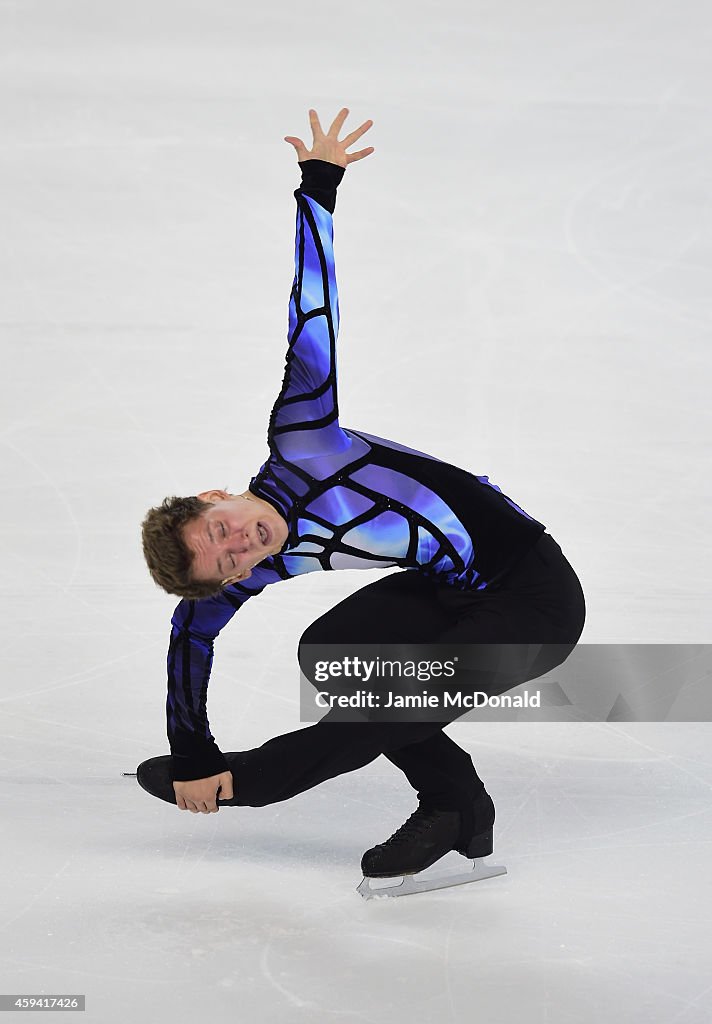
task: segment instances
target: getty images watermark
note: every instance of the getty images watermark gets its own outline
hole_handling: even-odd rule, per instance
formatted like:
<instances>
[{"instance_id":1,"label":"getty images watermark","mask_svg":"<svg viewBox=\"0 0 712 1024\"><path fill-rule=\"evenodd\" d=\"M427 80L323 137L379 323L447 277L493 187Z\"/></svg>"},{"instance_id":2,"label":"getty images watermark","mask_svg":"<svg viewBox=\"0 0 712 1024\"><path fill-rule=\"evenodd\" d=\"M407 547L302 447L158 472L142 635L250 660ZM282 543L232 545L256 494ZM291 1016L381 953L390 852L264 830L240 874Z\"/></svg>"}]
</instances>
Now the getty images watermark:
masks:
<instances>
[{"instance_id":1,"label":"getty images watermark","mask_svg":"<svg viewBox=\"0 0 712 1024\"><path fill-rule=\"evenodd\" d=\"M712 645L706 644L428 644L306 644L299 647L301 721L455 721L712 721Z\"/></svg>"}]
</instances>

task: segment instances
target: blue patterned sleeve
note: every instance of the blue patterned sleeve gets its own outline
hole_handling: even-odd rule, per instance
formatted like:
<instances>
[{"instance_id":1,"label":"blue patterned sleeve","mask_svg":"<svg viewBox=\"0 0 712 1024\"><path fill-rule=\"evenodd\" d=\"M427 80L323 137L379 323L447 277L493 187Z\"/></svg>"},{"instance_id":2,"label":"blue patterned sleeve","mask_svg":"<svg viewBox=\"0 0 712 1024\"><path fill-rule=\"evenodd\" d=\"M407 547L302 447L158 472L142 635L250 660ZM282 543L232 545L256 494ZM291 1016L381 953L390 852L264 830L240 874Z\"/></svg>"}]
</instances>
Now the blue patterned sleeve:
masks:
<instances>
[{"instance_id":1,"label":"blue patterned sleeve","mask_svg":"<svg viewBox=\"0 0 712 1024\"><path fill-rule=\"evenodd\" d=\"M269 450L277 457L288 462L343 450L351 444L349 438L339 427L338 417L336 347L339 325L339 308L333 244L333 214L336 198L336 188L346 171L343 167L320 160L300 162L303 177L301 188L293 192L297 202L295 247L295 272L289 306L288 349L282 389L271 413L268 435Z\"/></svg>"},{"instance_id":2,"label":"blue patterned sleeve","mask_svg":"<svg viewBox=\"0 0 712 1024\"><path fill-rule=\"evenodd\" d=\"M172 756L172 772L174 781L184 781L209 777L229 768L211 733L207 715L207 690L213 659L213 643L220 631L250 596L261 593L267 580L259 581L260 571L256 569L248 581L225 588L219 595L197 601L183 600L175 609L167 659L168 687L166 706L167 733Z\"/></svg>"}]
</instances>

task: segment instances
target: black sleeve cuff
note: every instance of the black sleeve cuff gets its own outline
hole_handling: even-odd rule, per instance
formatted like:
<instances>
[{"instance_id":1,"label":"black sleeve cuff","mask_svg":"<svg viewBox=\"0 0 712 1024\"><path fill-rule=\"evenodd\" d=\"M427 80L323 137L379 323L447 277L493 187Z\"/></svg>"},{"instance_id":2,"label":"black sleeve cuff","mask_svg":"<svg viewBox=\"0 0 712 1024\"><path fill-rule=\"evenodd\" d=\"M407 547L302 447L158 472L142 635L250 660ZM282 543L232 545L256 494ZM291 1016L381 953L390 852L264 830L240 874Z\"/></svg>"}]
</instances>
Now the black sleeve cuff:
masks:
<instances>
[{"instance_id":1,"label":"black sleeve cuff","mask_svg":"<svg viewBox=\"0 0 712 1024\"><path fill-rule=\"evenodd\" d=\"M323 207L333 214L336 203L336 190L344 175L345 168L329 162L315 159L299 162L302 173L302 183L300 188L294 192L295 198L301 194L306 195L314 199Z\"/></svg>"},{"instance_id":2,"label":"black sleeve cuff","mask_svg":"<svg viewBox=\"0 0 712 1024\"><path fill-rule=\"evenodd\" d=\"M229 770L226 759L215 743L190 744L191 749L186 749L187 745L181 744L186 752L177 752L174 748L175 744L171 746L172 755L171 766L172 781L189 781L210 777Z\"/></svg>"}]
</instances>

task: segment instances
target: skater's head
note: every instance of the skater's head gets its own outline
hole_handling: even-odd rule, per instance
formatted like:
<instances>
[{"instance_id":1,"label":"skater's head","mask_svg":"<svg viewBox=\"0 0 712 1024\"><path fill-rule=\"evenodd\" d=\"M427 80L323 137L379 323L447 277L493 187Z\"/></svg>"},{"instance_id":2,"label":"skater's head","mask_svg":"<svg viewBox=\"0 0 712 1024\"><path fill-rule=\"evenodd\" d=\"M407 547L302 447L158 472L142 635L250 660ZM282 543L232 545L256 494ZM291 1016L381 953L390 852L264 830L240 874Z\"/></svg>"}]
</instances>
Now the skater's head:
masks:
<instances>
[{"instance_id":1,"label":"skater's head","mask_svg":"<svg viewBox=\"0 0 712 1024\"><path fill-rule=\"evenodd\" d=\"M166 497L161 505L151 508L145 516L142 526L142 539L144 556L150 573L155 583L168 593L185 598L201 598L209 596L221 590L221 584L199 582L192 579L192 553L184 538L184 528L192 522L197 521L211 506L198 496L182 497Z\"/></svg>"},{"instance_id":2,"label":"skater's head","mask_svg":"<svg viewBox=\"0 0 712 1024\"><path fill-rule=\"evenodd\" d=\"M167 497L161 505L150 509L142 524L143 551L151 576L160 587L169 593L183 598L200 599L217 594L227 585L249 579L255 565L281 550L288 535L288 523L270 504L248 492L236 496L219 488L190 497Z\"/></svg>"}]
</instances>

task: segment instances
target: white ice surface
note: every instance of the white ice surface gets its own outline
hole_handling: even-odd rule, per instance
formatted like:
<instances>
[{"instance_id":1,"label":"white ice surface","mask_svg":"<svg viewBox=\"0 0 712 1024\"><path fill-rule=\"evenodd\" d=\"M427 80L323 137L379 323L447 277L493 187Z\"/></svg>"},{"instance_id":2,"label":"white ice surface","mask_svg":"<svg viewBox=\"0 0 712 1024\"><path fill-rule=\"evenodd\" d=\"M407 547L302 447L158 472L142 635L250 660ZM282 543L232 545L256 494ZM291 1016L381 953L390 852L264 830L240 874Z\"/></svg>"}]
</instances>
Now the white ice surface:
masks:
<instances>
[{"instance_id":1,"label":"white ice surface","mask_svg":"<svg viewBox=\"0 0 712 1024\"><path fill-rule=\"evenodd\" d=\"M448 731L469 750L497 805L496 855L509 874L465 888L366 904L355 894L362 850L387 837L415 806L407 782L383 759L281 805L193 816L151 799L120 772L165 751L165 647L174 600L153 587L142 564L137 523L163 495L223 486L242 491L265 457L267 420L283 376L299 168L285 134L309 138L307 109L316 107L325 126L347 105L349 130L372 117L374 155L349 167L339 191L334 230L341 313L339 368L341 422L432 453L490 478L548 527L578 571L588 600L584 643L704 643L710 639L710 269L710 13L702 2L484 3L239 4L214 0L51 0L0 3L1 428L2 688L0 695L0 993L87 993L87 1012L66 1019L102 1022L484 1022L488 1024L706 1024L712 1017L710 958L710 724L460 724ZM371 571L304 576L249 603L219 638L209 706L212 729L224 750L247 748L299 725L296 643L304 628L335 601L379 576Z\"/></svg>"}]
</instances>

